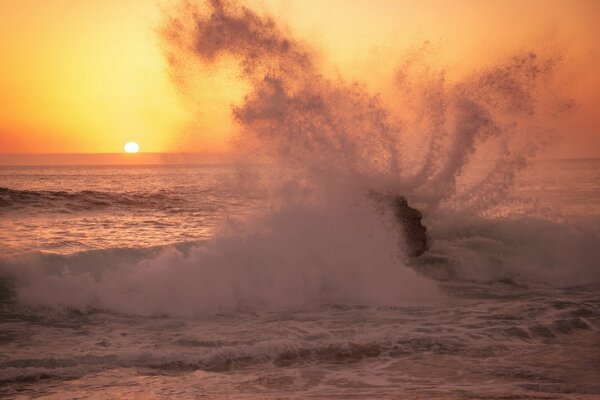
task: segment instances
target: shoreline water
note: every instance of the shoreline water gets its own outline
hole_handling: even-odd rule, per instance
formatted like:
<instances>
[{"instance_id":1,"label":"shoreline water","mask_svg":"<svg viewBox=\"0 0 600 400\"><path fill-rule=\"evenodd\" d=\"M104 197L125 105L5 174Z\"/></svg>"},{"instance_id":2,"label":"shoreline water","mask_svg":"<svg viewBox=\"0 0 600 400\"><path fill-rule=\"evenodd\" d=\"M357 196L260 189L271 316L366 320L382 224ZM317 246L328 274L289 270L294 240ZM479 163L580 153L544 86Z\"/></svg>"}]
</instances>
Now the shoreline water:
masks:
<instances>
[{"instance_id":1,"label":"shoreline water","mask_svg":"<svg viewBox=\"0 0 600 400\"><path fill-rule=\"evenodd\" d=\"M460 211L425 215L424 222L433 241L429 252L411 262L400 256L377 216L355 204L348 211L298 207L267 214L261 222L251 217L264 211L261 188L241 182L234 166L52 167L19 167L20 175L13 175L14 169L0 167L0 187L12 188L2 193L0 276L9 283L0 303L0 396L11 398L120 397L237 398L345 398L406 397L418 399L497 398L593 399L600 396L597 337L600 327L598 255L598 160L583 162L549 162L519 179L511 196L541 199L536 203L516 203L494 216L476 218ZM20 254L7 257L6 248L21 248Z\"/></svg>"}]
</instances>

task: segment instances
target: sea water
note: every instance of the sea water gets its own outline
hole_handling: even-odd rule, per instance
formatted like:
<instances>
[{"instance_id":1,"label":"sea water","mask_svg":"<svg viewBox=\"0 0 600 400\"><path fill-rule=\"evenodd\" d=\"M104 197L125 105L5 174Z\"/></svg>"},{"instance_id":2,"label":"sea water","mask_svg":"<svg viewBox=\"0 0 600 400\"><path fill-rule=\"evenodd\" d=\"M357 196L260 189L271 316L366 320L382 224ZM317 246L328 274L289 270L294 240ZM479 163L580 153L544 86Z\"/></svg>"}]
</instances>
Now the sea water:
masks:
<instances>
[{"instance_id":1,"label":"sea water","mask_svg":"<svg viewBox=\"0 0 600 400\"><path fill-rule=\"evenodd\" d=\"M299 210L269 221L271 225L292 223L299 236L277 227L277 237L238 230L257 214L270 212L261 200L266 195L257 176L270 174L266 166L257 166L252 186L243 182L247 167L216 165L1 167L0 172L0 223L2 311L0 315L0 393L7 398L437 398L499 398L590 399L600 397L599 216L600 160L540 161L520 176L513 190L514 208L482 219L462 214L434 220L425 215L431 247L423 257L407 260L398 255L396 266L384 267L389 259L362 247L363 259L349 245L357 247L378 229L360 232L356 242L332 238L335 229L318 239L324 247L308 238L311 215ZM359 231L366 228L356 213L351 215ZM350 228L333 217L334 228ZM523 215L523 202L534 205ZM378 251L390 250L382 244Z\"/></svg>"}]
</instances>

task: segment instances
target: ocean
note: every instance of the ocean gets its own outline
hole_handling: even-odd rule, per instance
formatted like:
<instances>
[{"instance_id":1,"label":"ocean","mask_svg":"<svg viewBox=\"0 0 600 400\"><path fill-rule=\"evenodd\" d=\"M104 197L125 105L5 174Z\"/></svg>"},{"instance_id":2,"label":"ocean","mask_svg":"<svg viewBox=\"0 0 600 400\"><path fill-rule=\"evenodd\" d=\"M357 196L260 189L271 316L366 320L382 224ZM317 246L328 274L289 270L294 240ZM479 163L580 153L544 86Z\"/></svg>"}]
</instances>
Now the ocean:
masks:
<instances>
[{"instance_id":1,"label":"ocean","mask_svg":"<svg viewBox=\"0 0 600 400\"><path fill-rule=\"evenodd\" d=\"M509 190L485 208L458 206L473 203L465 197L433 207L408 192L408 202L423 212L430 248L417 259L405 256L395 220L360 187L338 188L322 202L321 192L297 193L299 185L270 187L274 172L269 165L195 165L0 167L0 398L167 398L478 399L599 399L600 391L600 160L538 160L514 178Z\"/></svg>"}]
</instances>

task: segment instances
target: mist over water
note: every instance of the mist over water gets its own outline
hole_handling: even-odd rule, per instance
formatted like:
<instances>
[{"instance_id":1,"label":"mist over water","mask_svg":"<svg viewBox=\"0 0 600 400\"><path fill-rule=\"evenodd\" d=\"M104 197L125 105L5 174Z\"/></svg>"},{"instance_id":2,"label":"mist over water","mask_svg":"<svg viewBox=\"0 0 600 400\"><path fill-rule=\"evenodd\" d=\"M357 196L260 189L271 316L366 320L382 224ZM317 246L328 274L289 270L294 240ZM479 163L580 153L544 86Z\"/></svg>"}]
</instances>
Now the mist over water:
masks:
<instances>
[{"instance_id":1,"label":"mist over water","mask_svg":"<svg viewBox=\"0 0 600 400\"><path fill-rule=\"evenodd\" d=\"M550 89L559 58L538 56L535 51L521 51L489 68L477 70L459 81L447 81L443 68L427 64L426 48L411 55L398 68L394 81L398 94L398 104L385 105L377 93L370 93L363 83L328 78L320 68L318 58L306 43L299 42L273 20L234 2L213 1L198 7L190 6L171 18L164 32L171 45L167 51L176 77L185 73L179 69L191 60L209 67L224 59L238 64L240 79L249 84L248 94L240 104L232 106L232 113L239 126L240 134L235 139L241 153L258 154L276 162L283 175L281 184L291 181L302 189L323 193L332 187L400 192L433 209L442 203L459 203L458 207L470 206L481 211L505 195L516 174L551 136L552 119L571 106L568 99ZM488 170L481 176L469 177L469 172L482 166L482 161L489 161Z\"/></svg>"}]
</instances>

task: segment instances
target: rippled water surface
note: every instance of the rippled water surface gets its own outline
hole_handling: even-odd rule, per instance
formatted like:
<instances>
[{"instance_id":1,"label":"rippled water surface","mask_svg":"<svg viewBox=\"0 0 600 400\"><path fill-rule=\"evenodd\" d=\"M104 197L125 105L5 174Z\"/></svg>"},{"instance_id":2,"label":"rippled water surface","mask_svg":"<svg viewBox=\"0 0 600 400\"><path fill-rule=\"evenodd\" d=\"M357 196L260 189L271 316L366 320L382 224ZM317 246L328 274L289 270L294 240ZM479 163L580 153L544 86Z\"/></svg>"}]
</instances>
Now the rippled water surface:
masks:
<instances>
[{"instance_id":1,"label":"rippled water surface","mask_svg":"<svg viewBox=\"0 0 600 400\"><path fill-rule=\"evenodd\" d=\"M172 166L0 167L0 213L1 219L0 242L12 252L29 251L34 237L36 250L63 253L102 248L151 246L205 239L211 236L215 224L231 214L238 216L252 209L256 204L256 189L239 185L240 177L236 169L224 166Z\"/></svg>"}]
</instances>

